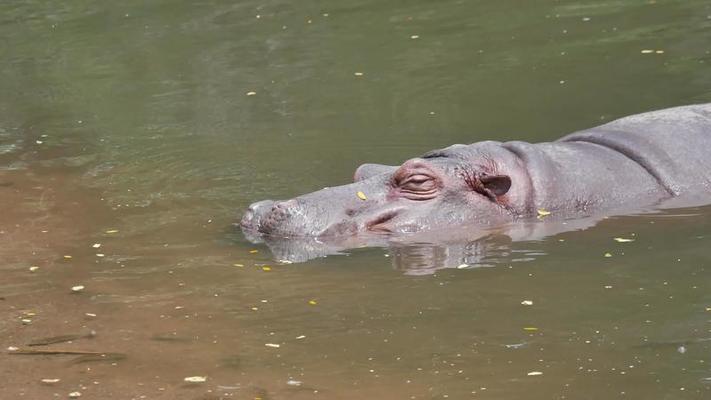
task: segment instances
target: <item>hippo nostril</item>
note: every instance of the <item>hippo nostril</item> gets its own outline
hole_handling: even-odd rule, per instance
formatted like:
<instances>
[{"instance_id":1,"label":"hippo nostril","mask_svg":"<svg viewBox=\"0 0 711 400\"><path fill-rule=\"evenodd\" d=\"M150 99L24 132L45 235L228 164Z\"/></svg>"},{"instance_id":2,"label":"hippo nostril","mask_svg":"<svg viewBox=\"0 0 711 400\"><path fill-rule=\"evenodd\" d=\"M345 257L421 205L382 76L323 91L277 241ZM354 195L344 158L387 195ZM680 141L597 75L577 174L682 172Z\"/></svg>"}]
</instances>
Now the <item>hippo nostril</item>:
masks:
<instances>
[{"instance_id":1,"label":"hippo nostril","mask_svg":"<svg viewBox=\"0 0 711 400\"><path fill-rule=\"evenodd\" d=\"M274 201L270 200L265 200L263 201L255 202L248 207L248 211L255 214L264 209L270 209L274 203Z\"/></svg>"},{"instance_id":2,"label":"hippo nostril","mask_svg":"<svg viewBox=\"0 0 711 400\"><path fill-rule=\"evenodd\" d=\"M276 202L273 206L274 209L280 209L282 210L295 208L298 205L296 200L294 199L290 199L292 200L282 201Z\"/></svg>"}]
</instances>

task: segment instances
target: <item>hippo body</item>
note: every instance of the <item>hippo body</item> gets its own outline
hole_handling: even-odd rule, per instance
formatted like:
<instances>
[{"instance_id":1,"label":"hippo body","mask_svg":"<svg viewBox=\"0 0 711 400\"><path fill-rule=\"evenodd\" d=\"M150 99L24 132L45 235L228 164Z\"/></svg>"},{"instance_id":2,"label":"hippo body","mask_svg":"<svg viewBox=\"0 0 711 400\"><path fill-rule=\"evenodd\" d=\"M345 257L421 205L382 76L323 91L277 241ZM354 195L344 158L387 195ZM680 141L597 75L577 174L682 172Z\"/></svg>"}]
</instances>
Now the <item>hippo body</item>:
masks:
<instances>
[{"instance_id":1,"label":"hippo body","mask_svg":"<svg viewBox=\"0 0 711 400\"><path fill-rule=\"evenodd\" d=\"M243 231L252 237L313 238L323 241L367 235L396 235L427 231L441 232L448 227L464 225L484 229L499 225L534 220L540 214L550 214L549 218L565 219L589 216L599 212L614 213L656 206L670 199L687 199L695 204L711 203L711 103L679 107L630 116L593 128L570 134L554 142L538 143L485 141L467 145L453 145L407 161L398 167L372 164L364 164L355 171L354 183L321 190L285 201L263 201L252 204L241 220Z\"/></svg>"}]
</instances>

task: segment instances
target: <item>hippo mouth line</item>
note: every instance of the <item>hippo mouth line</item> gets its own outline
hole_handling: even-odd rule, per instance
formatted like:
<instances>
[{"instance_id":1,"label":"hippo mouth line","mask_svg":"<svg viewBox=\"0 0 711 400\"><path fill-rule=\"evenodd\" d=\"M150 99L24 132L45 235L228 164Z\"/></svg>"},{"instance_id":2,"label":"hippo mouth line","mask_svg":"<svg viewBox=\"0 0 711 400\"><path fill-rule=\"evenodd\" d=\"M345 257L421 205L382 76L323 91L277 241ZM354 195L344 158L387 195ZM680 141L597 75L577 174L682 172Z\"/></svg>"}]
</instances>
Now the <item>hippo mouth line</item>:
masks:
<instances>
[{"instance_id":1,"label":"hippo mouth line","mask_svg":"<svg viewBox=\"0 0 711 400\"><path fill-rule=\"evenodd\" d=\"M398 211L392 210L381 215L371 222L367 223L366 228L367 230L372 232L387 233L392 233L392 230L384 226L384 224L393 219L398 215Z\"/></svg>"},{"instance_id":2,"label":"hippo mouth line","mask_svg":"<svg viewBox=\"0 0 711 400\"><path fill-rule=\"evenodd\" d=\"M314 238L312 239L323 238L336 238L340 236L351 236L358 231L357 225L353 224L350 229L343 230L337 229L327 229L320 233L315 235L302 234L281 234L270 232L265 232L259 223L255 224L251 221L242 221L235 225L239 226L243 232L260 237L267 237L281 239ZM390 210L369 221L364 224L361 234L375 233L376 234L394 234L393 230L385 226L386 223L392 220L399 215L400 210Z\"/></svg>"}]
</instances>

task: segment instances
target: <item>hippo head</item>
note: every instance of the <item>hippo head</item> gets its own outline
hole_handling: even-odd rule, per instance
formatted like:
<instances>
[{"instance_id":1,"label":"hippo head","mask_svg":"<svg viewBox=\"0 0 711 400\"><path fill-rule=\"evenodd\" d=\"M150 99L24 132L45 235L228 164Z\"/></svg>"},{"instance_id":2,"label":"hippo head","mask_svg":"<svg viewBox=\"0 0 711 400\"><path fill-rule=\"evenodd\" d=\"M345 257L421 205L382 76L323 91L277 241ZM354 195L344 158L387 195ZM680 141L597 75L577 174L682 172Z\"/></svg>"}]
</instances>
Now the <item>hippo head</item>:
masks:
<instances>
[{"instance_id":1,"label":"hippo head","mask_svg":"<svg viewBox=\"0 0 711 400\"><path fill-rule=\"evenodd\" d=\"M364 163L355 172L353 183L324 189L284 201L265 200L252 204L241 220L241 226L246 233L283 238L339 238L375 234L403 234L464 225L487 227L510 221L518 216L529 202L530 180L520 159L497 142L482 142L472 145L457 145L427 153L419 158L410 159L398 167Z\"/></svg>"}]
</instances>

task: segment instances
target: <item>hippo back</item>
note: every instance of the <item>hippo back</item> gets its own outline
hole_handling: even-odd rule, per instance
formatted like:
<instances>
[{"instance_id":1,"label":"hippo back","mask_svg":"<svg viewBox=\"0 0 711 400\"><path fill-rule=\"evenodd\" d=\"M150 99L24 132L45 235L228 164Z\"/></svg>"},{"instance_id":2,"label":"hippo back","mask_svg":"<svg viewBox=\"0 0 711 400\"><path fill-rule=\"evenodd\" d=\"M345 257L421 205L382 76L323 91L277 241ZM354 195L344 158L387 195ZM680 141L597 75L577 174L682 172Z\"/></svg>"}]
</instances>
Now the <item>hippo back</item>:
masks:
<instances>
[{"instance_id":1,"label":"hippo back","mask_svg":"<svg viewBox=\"0 0 711 400\"><path fill-rule=\"evenodd\" d=\"M604 125L570 134L558 140L558 142L587 142L610 148L630 158L646 170L672 195L695 195L711 193L711 104L703 104L679 107L635 115L619 119Z\"/></svg>"}]
</instances>

